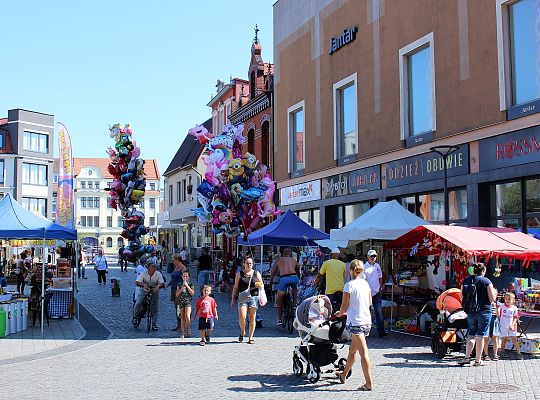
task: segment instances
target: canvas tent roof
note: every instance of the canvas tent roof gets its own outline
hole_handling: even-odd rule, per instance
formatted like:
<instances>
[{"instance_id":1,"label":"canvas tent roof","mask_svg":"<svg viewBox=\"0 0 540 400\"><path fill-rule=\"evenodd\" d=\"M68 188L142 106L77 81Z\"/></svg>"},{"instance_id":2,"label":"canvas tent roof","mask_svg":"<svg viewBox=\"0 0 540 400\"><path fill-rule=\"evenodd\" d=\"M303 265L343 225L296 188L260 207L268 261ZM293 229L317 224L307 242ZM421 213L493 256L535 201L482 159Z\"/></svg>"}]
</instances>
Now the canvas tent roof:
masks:
<instances>
[{"instance_id":1,"label":"canvas tent roof","mask_svg":"<svg viewBox=\"0 0 540 400\"><path fill-rule=\"evenodd\" d=\"M314 228L299 218L296 214L289 210L287 212L268 225L248 235L248 240L245 240L241 237L238 238L238 245L279 245L302 246L310 245L315 246L314 240L325 239L329 239L329 235Z\"/></svg>"},{"instance_id":2,"label":"canvas tent roof","mask_svg":"<svg viewBox=\"0 0 540 400\"><path fill-rule=\"evenodd\" d=\"M425 225L430 223L413 214L400 205L396 200L387 202L380 202L365 213L341 229L332 229L330 232L330 239L335 240L362 241L371 239L378 240L393 240L420 225Z\"/></svg>"},{"instance_id":3,"label":"canvas tent roof","mask_svg":"<svg viewBox=\"0 0 540 400\"><path fill-rule=\"evenodd\" d=\"M453 244L471 255L489 257L508 257L523 260L540 260L540 240L509 228L481 227L471 227L436 225L420 226L391 242L387 243L384 247L390 249L405 248L409 249L417 246L417 254L433 254L437 249L430 250L424 246L424 238L432 239L437 236Z\"/></svg>"},{"instance_id":4,"label":"canvas tent roof","mask_svg":"<svg viewBox=\"0 0 540 400\"><path fill-rule=\"evenodd\" d=\"M56 224L41 216L37 215L23 207L8 193L0 202L0 239L56 239L77 240L77 231Z\"/></svg>"}]
</instances>

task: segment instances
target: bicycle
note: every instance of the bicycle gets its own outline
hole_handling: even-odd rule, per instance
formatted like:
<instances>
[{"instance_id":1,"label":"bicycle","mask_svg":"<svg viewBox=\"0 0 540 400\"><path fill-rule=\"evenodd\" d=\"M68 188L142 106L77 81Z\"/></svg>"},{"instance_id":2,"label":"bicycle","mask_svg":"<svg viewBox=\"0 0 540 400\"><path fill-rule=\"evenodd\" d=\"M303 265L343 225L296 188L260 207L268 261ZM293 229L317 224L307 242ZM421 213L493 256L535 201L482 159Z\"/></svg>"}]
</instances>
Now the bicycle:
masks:
<instances>
[{"instance_id":1,"label":"bicycle","mask_svg":"<svg viewBox=\"0 0 540 400\"><path fill-rule=\"evenodd\" d=\"M296 307L294 303L293 289L294 285L289 283L286 287L286 291L282 301L283 302L282 307L282 326L290 333L294 332L293 331L294 311Z\"/></svg>"},{"instance_id":2,"label":"bicycle","mask_svg":"<svg viewBox=\"0 0 540 400\"><path fill-rule=\"evenodd\" d=\"M148 291L145 295L145 297L138 315L134 318L132 322L134 326L134 328L138 328L143 318L147 318L147 333L149 333L152 327L153 315L153 310L154 296L152 295L152 291Z\"/></svg>"}]
</instances>

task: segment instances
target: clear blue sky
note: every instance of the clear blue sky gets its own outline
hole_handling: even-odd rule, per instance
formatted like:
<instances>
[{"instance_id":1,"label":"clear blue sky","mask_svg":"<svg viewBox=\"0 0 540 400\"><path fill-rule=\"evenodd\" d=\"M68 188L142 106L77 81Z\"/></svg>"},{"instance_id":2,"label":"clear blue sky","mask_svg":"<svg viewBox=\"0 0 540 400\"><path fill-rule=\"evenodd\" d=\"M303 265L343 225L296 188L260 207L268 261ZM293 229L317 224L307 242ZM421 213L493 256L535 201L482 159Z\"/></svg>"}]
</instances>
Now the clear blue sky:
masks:
<instances>
[{"instance_id":1,"label":"clear blue sky","mask_svg":"<svg viewBox=\"0 0 540 400\"><path fill-rule=\"evenodd\" d=\"M0 65L1 77L0 117L7 117L7 109L22 108L55 115L55 120L65 123L71 134L75 157L106 157L105 148L114 144L108 135L108 125L118 122L131 124L135 139L141 148L143 158L158 158L160 172L164 172L185 136L188 129L210 117L210 109L206 105L214 93L217 78L228 81L230 76L246 79L255 24L259 26L264 60L273 62L272 45L272 5L276 0L193 1L183 0L94 0L86 2L69 0L55 1L31 0L2 2L2 35L0 40L3 60Z\"/></svg>"}]
</instances>

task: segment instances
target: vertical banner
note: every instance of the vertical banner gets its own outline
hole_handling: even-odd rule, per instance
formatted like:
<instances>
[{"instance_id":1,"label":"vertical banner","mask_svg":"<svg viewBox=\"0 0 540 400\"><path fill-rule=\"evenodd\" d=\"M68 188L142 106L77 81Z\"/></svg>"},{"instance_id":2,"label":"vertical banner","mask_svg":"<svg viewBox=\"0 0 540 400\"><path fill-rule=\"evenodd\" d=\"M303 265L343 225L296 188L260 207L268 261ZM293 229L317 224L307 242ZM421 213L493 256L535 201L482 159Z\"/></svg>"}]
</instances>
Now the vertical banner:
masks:
<instances>
[{"instance_id":1,"label":"vertical banner","mask_svg":"<svg viewBox=\"0 0 540 400\"><path fill-rule=\"evenodd\" d=\"M73 191L73 169L71 140L67 128L62 123L58 122L59 132L58 134L59 138L59 172L56 211L56 223L69 228L74 228Z\"/></svg>"}]
</instances>

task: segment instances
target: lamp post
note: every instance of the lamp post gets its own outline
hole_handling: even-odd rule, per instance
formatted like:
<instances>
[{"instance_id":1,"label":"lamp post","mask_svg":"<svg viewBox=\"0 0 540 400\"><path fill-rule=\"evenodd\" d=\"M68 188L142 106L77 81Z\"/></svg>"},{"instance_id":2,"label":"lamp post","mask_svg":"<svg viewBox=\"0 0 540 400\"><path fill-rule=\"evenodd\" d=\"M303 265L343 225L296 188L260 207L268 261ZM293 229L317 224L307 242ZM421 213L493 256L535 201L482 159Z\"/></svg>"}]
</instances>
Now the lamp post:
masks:
<instances>
[{"instance_id":1,"label":"lamp post","mask_svg":"<svg viewBox=\"0 0 540 400\"><path fill-rule=\"evenodd\" d=\"M447 173L447 160L450 155L459 149L459 146L449 145L442 145L438 146L430 147L430 151L434 152L440 155L443 159L444 185L444 224L449 226L449 201L448 196ZM453 263L451 259L446 274L446 289L453 287L453 278L454 274L453 267Z\"/></svg>"},{"instance_id":2,"label":"lamp post","mask_svg":"<svg viewBox=\"0 0 540 400\"><path fill-rule=\"evenodd\" d=\"M449 226L449 205L448 196L447 173L447 160L450 155L456 151L459 150L459 146L449 145L442 145L438 146L430 147L430 151L434 152L440 155L443 159L444 184L444 224Z\"/></svg>"}]
</instances>

